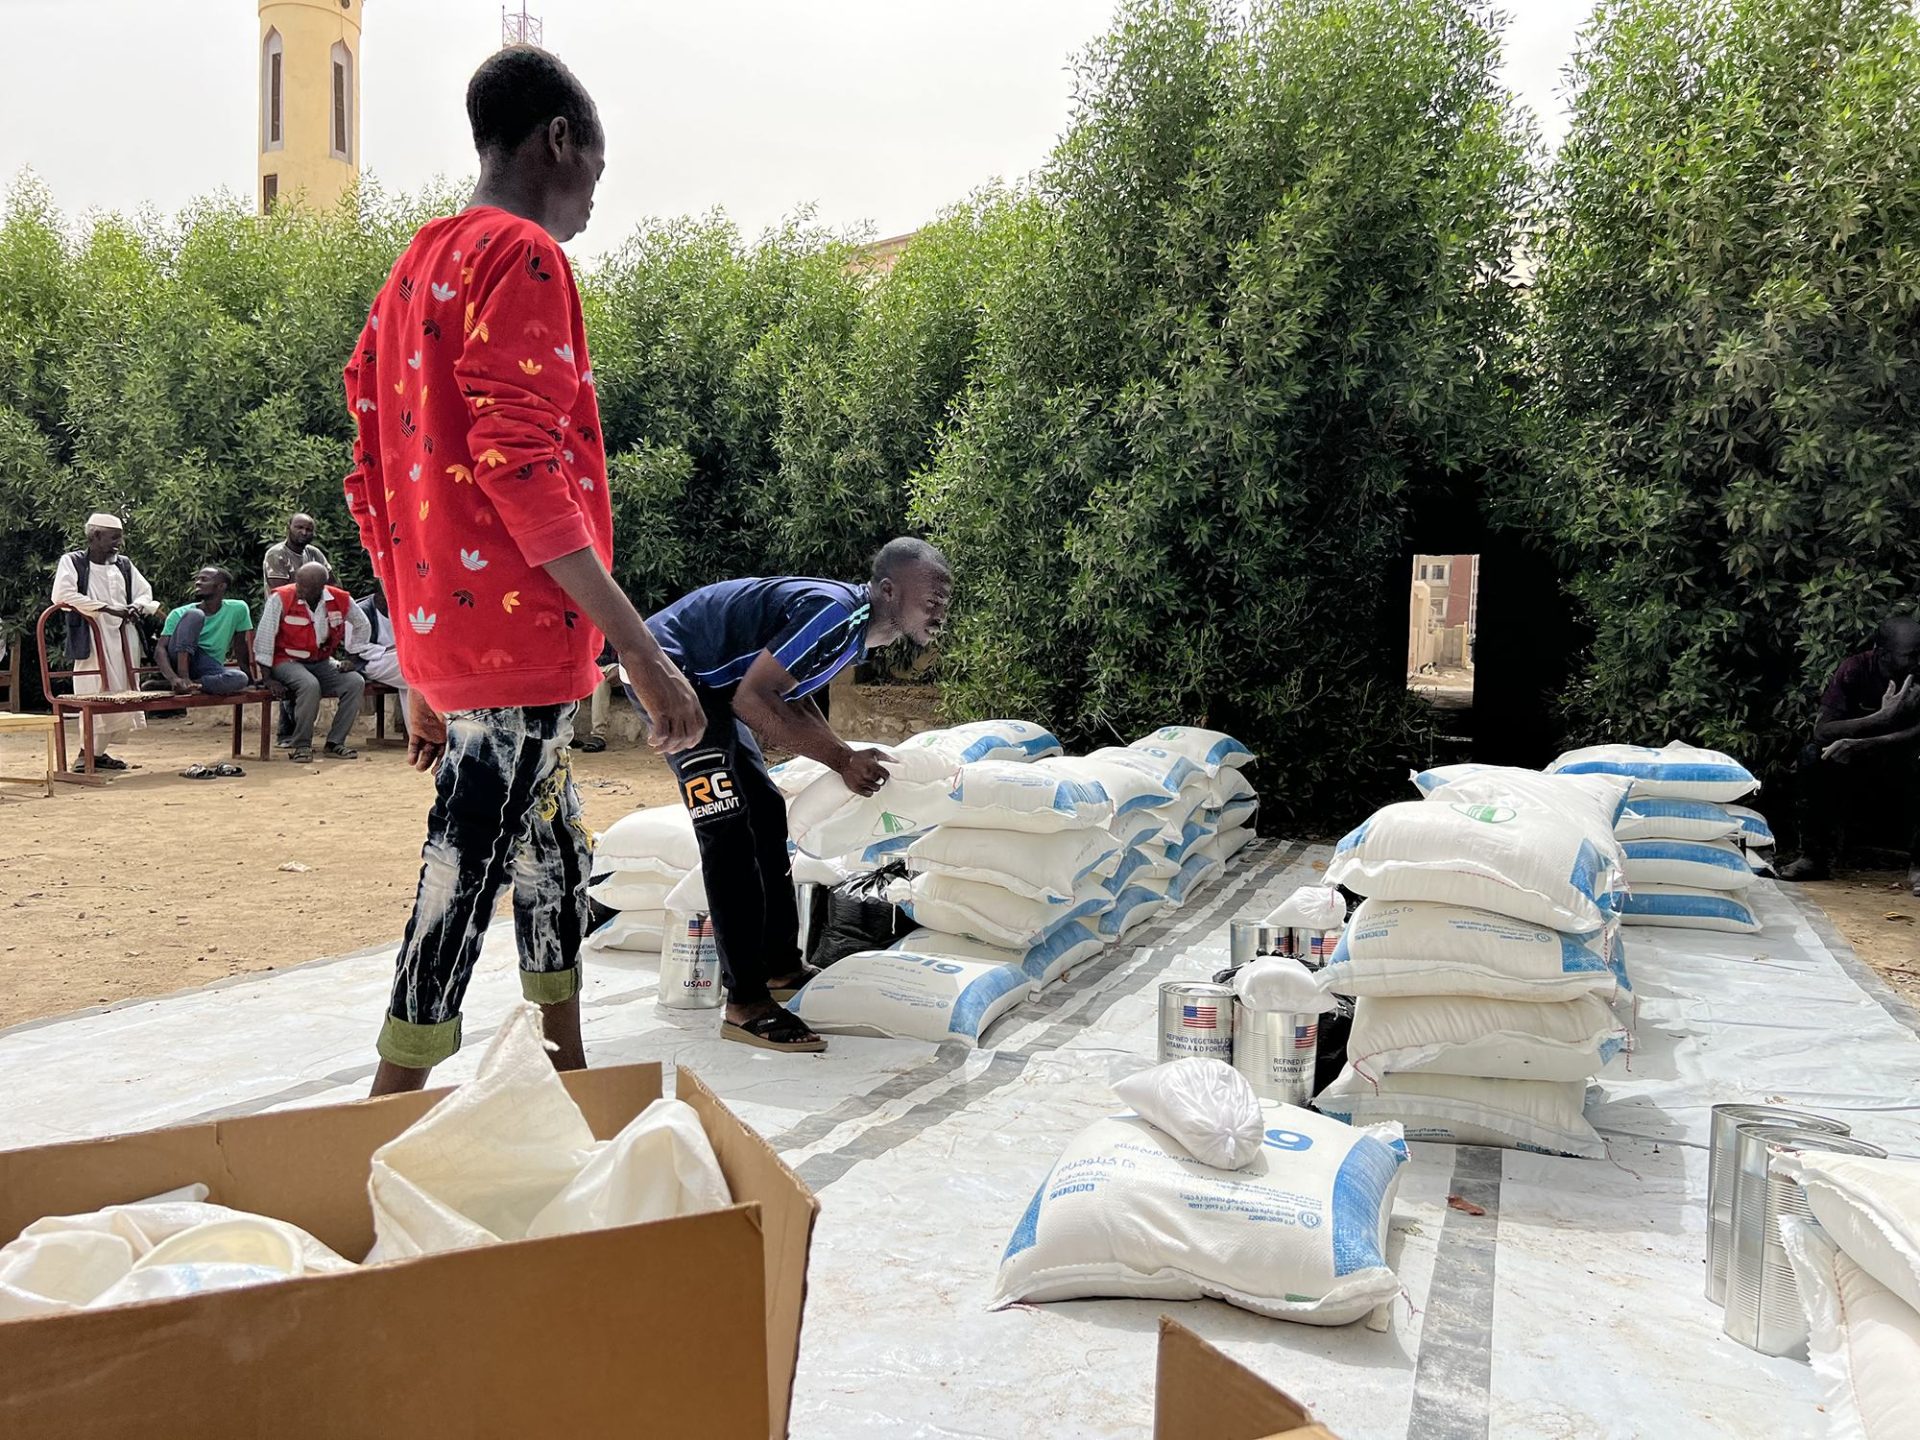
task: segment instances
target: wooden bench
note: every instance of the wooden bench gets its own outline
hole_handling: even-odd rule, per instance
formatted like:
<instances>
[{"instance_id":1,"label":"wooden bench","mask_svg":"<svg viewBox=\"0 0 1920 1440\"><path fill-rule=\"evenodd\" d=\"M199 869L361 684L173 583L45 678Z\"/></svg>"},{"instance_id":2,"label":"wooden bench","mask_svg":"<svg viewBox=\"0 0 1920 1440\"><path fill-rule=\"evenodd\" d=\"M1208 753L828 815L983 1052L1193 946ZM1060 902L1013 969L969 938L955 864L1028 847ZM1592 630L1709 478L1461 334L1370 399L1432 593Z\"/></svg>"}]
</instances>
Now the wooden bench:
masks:
<instances>
[{"instance_id":1,"label":"wooden bench","mask_svg":"<svg viewBox=\"0 0 1920 1440\"><path fill-rule=\"evenodd\" d=\"M257 704L260 708L259 760L269 761L275 698L265 687L252 687L229 695L175 694L170 690L72 694L72 681L81 676L97 677L104 688L106 681L104 632L95 617L65 605L49 607L41 613L36 628L42 686L53 712L58 781L99 785L105 780L94 768L94 716L225 706L232 707L232 756L242 755L244 708ZM70 610L81 615L91 632L93 665L67 669L51 669L46 631L51 618ZM64 723L69 716L79 717L84 770L76 772L69 769ZM158 666L135 666L123 626L117 636L128 675L137 683L143 674L159 674ZM67 681L68 693L56 693L55 680Z\"/></svg>"}]
</instances>

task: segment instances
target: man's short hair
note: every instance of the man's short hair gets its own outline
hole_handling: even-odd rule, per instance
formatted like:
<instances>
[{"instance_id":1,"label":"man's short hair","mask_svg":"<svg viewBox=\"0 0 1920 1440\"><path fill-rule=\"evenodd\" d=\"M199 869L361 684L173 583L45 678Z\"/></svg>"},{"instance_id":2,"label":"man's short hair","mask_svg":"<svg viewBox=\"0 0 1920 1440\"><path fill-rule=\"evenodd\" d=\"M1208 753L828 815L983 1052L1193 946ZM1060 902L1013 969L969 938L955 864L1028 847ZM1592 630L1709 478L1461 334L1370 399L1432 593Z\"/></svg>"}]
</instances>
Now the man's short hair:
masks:
<instances>
[{"instance_id":1,"label":"man's short hair","mask_svg":"<svg viewBox=\"0 0 1920 1440\"><path fill-rule=\"evenodd\" d=\"M1894 616L1882 621L1875 631L1875 647L1882 649L1895 649L1904 642L1912 643L1915 638L1920 638L1920 619L1913 616Z\"/></svg>"},{"instance_id":2,"label":"man's short hair","mask_svg":"<svg viewBox=\"0 0 1920 1440\"><path fill-rule=\"evenodd\" d=\"M874 554L870 578L876 583L891 578L897 578L906 570L915 565L926 565L940 572L950 574L950 568L944 555L939 549L924 540L912 537L898 537L887 542Z\"/></svg>"},{"instance_id":3,"label":"man's short hair","mask_svg":"<svg viewBox=\"0 0 1920 1440\"><path fill-rule=\"evenodd\" d=\"M538 47L524 44L505 47L481 63L468 84L466 103L475 146L480 153L513 150L556 117L566 119L578 144L593 144L601 135L596 109L584 86L556 56Z\"/></svg>"},{"instance_id":4,"label":"man's short hair","mask_svg":"<svg viewBox=\"0 0 1920 1440\"><path fill-rule=\"evenodd\" d=\"M211 573L219 577L222 583L231 588L233 581L232 574L225 568L214 564L201 567L202 573Z\"/></svg>"}]
</instances>

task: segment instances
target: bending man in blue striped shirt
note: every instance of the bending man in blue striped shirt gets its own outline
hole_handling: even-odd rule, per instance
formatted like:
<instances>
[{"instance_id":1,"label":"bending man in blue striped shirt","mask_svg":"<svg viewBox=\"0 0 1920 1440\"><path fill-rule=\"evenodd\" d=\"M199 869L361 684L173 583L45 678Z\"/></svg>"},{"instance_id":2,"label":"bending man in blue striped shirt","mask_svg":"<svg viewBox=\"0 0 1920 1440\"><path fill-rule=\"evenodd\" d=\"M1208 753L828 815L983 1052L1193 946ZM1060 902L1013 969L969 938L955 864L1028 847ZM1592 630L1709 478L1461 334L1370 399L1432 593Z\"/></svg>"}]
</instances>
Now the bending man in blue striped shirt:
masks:
<instances>
[{"instance_id":1,"label":"bending man in blue striped shirt","mask_svg":"<svg viewBox=\"0 0 1920 1440\"><path fill-rule=\"evenodd\" d=\"M691 679L708 723L699 743L668 758L694 823L717 947L728 992L723 1037L775 1050L819 1051L826 1043L781 1005L809 975L799 951L784 799L768 775L757 738L830 767L856 794L871 795L886 783L886 772L872 751L855 751L837 737L811 697L847 665L904 636L929 645L944 622L951 593L951 574L941 552L921 540L900 537L880 548L866 585L797 577L739 579L701 588L647 619L661 650Z\"/></svg>"}]
</instances>

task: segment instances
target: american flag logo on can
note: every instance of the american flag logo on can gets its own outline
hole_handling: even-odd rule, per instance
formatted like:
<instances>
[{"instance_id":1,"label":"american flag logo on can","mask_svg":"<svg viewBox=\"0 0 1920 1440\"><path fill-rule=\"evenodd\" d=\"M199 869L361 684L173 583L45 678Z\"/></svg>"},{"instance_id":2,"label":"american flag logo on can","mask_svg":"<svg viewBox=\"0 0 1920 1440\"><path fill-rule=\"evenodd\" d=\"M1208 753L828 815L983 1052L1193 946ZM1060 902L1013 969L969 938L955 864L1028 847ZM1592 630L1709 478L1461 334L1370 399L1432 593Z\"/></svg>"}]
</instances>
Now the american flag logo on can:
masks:
<instances>
[{"instance_id":1,"label":"american flag logo on can","mask_svg":"<svg viewBox=\"0 0 1920 1440\"><path fill-rule=\"evenodd\" d=\"M1160 1027L1157 1050L1160 1063L1192 1056L1231 1061L1235 1002L1231 988L1208 982L1169 981L1160 986L1159 997Z\"/></svg>"},{"instance_id":2,"label":"american flag logo on can","mask_svg":"<svg viewBox=\"0 0 1920 1440\"><path fill-rule=\"evenodd\" d=\"M1182 1005L1181 1015L1183 1027L1212 1030L1218 1027L1218 1013L1216 1005Z\"/></svg>"}]
</instances>

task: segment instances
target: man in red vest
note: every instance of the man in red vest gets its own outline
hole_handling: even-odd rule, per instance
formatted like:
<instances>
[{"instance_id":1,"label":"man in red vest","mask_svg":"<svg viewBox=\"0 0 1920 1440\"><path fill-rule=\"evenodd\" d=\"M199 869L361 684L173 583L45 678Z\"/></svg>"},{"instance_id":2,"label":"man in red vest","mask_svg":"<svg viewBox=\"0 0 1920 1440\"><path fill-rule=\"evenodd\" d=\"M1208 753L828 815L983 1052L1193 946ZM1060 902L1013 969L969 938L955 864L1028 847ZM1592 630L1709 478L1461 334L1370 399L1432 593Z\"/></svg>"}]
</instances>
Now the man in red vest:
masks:
<instances>
[{"instance_id":1,"label":"man in red vest","mask_svg":"<svg viewBox=\"0 0 1920 1440\"><path fill-rule=\"evenodd\" d=\"M705 727L697 699L607 571L613 552L606 458L581 306L562 243L584 228L606 156L599 115L578 79L548 52L513 45L485 60L468 85L467 102L481 173L468 208L424 225L401 256L375 301L345 375L348 403L360 425L354 469L345 480L349 506L394 614L397 657L409 687L409 755L420 769L438 768L415 907L400 948L373 1093L420 1088L431 1068L460 1047L463 999L497 900L510 881L522 994L539 1005L557 1069L581 1068L579 951L588 925L589 842L567 760L576 707L599 683L603 635L612 642L652 723L652 744L669 754L689 747Z\"/></svg>"},{"instance_id":2,"label":"man in red vest","mask_svg":"<svg viewBox=\"0 0 1920 1440\"><path fill-rule=\"evenodd\" d=\"M291 699L294 715L288 758L297 763L311 762L314 725L322 696L337 699L336 713L323 752L335 758L354 759L358 752L346 743L360 709L365 680L359 672L340 669L333 658L350 637L357 646L367 639L367 622L346 591L328 583L329 567L312 561L299 567L294 582L269 592L254 642L255 660L271 674L271 688Z\"/></svg>"}]
</instances>

